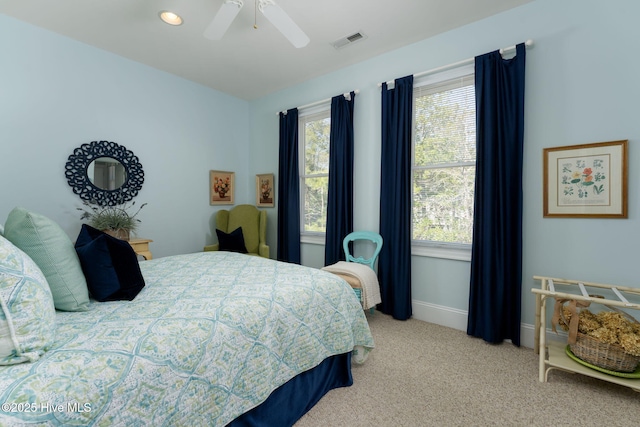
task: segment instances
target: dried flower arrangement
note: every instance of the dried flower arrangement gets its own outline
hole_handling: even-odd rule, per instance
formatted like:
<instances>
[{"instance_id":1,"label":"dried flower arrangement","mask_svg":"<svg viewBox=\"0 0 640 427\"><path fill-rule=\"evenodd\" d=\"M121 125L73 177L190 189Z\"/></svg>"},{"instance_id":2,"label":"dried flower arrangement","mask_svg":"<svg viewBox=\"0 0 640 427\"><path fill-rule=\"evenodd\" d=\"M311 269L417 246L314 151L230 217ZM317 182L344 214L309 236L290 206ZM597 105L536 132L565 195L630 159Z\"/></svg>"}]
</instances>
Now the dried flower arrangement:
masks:
<instances>
[{"instance_id":1,"label":"dried flower arrangement","mask_svg":"<svg viewBox=\"0 0 640 427\"><path fill-rule=\"evenodd\" d=\"M579 313L578 331L605 343L618 345L623 348L625 353L635 356L640 356L640 323L630 320L620 312L612 311L603 311L596 314L587 309L582 308ZM561 328L566 331L569 329L568 325L572 316L571 310L563 306L564 319L561 319L558 323Z\"/></svg>"}]
</instances>

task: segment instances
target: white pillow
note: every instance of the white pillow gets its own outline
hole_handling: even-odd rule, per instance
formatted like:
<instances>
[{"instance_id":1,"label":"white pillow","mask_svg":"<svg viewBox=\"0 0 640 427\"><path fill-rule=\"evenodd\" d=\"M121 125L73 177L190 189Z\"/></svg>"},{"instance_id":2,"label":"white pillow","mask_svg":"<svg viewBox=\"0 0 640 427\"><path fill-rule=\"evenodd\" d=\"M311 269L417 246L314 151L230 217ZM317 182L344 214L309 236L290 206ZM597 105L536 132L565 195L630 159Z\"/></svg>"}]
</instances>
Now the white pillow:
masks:
<instances>
[{"instance_id":1,"label":"white pillow","mask_svg":"<svg viewBox=\"0 0 640 427\"><path fill-rule=\"evenodd\" d=\"M10 365L25 362L32 362L40 358L53 344L55 337L55 309L51 292L44 275L32 259L6 239L0 236L0 365Z\"/></svg>"}]
</instances>

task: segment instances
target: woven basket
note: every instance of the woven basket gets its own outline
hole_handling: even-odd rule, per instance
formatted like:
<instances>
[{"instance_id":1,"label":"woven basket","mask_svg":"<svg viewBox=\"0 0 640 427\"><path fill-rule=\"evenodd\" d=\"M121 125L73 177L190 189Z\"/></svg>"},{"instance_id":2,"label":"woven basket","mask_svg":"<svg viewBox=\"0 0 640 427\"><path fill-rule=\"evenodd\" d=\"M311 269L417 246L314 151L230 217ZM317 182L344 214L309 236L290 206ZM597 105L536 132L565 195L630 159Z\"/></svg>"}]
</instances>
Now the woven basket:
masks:
<instances>
[{"instance_id":1,"label":"woven basket","mask_svg":"<svg viewBox=\"0 0 640 427\"><path fill-rule=\"evenodd\" d=\"M602 342L588 335L578 332L576 343L568 345L575 356L584 361L598 367L617 372L634 372L640 362L638 357L625 353L622 347L616 344L611 344Z\"/></svg>"},{"instance_id":2,"label":"woven basket","mask_svg":"<svg viewBox=\"0 0 640 427\"><path fill-rule=\"evenodd\" d=\"M592 365L608 370L616 372L634 372L640 363L640 357L628 354L624 351L623 347L617 344L606 343L578 331L575 343L568 343L573 354L580 359ZM607 307L621 314L631 321L637 323L637 320L625 312L614 307ZM563 309L560 313L562 323L568 326L569 322L567 322L564 316Z\"/></svg>"}]
</instances>

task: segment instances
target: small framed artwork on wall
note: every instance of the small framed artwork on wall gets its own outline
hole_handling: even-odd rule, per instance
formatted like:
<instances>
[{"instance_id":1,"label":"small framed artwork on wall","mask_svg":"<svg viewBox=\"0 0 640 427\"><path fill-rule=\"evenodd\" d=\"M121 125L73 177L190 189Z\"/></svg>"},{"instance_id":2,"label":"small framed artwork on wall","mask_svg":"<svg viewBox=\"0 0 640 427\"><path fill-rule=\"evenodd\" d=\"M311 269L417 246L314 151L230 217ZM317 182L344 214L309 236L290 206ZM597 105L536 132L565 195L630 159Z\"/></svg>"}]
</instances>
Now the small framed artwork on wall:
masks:
<instances>
[{"instance_id":1,"label":"small framed artwork on wall","mask_svg":"<svg viewBox=\"0 0 640 427\"><path fill-rule=\"evenodd\" d=\"M256 177L256 205L259 207L274 207L275 192L274 181L274 174L257 174Z\"/></svg>"},{"instance_id":2,"label":"small framed artwork on wall","mask_svg":"<svg viewBox=\"0 0 640 427\"><path fill-rule=\"evenodd\" d=\"M235 185L234 178L235 174L234 172L211 170L210 173L210 205L227 205L234 204L234 195Z\"/></svg>"},{"instance_id":3,"label":"small framed artwork on wall","mask_svg":"<svg viewBox=\"0 0 640 427\"><path fill-rule=\"evenodd\" d=\"M545 217L586 218L627 218L627 140L547 148L543 150L544 156L543 185L544 193L543 208Z\"/></svg>"}]
</instances>

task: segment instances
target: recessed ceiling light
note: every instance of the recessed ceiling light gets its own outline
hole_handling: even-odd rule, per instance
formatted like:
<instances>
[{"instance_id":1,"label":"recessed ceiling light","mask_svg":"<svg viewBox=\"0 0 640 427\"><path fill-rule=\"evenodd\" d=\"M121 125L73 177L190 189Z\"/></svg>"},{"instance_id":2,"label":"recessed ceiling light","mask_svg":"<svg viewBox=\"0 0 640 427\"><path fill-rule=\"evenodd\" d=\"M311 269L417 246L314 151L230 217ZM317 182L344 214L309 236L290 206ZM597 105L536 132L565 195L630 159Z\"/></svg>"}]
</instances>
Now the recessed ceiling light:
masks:
<instances>
[{"instance_id":1,"label":"recessed ceiling light","mask_svg":"<svg viewBox=\"0 0 640 427\"><path fill-rule=\"evenodd\" d=\"M172 25L177 26L182 24L183 22L182 18L178 15L172 12L168 11L162 11L158 13L161 20L170 25Z\"/></svg>"}]
</instances>

